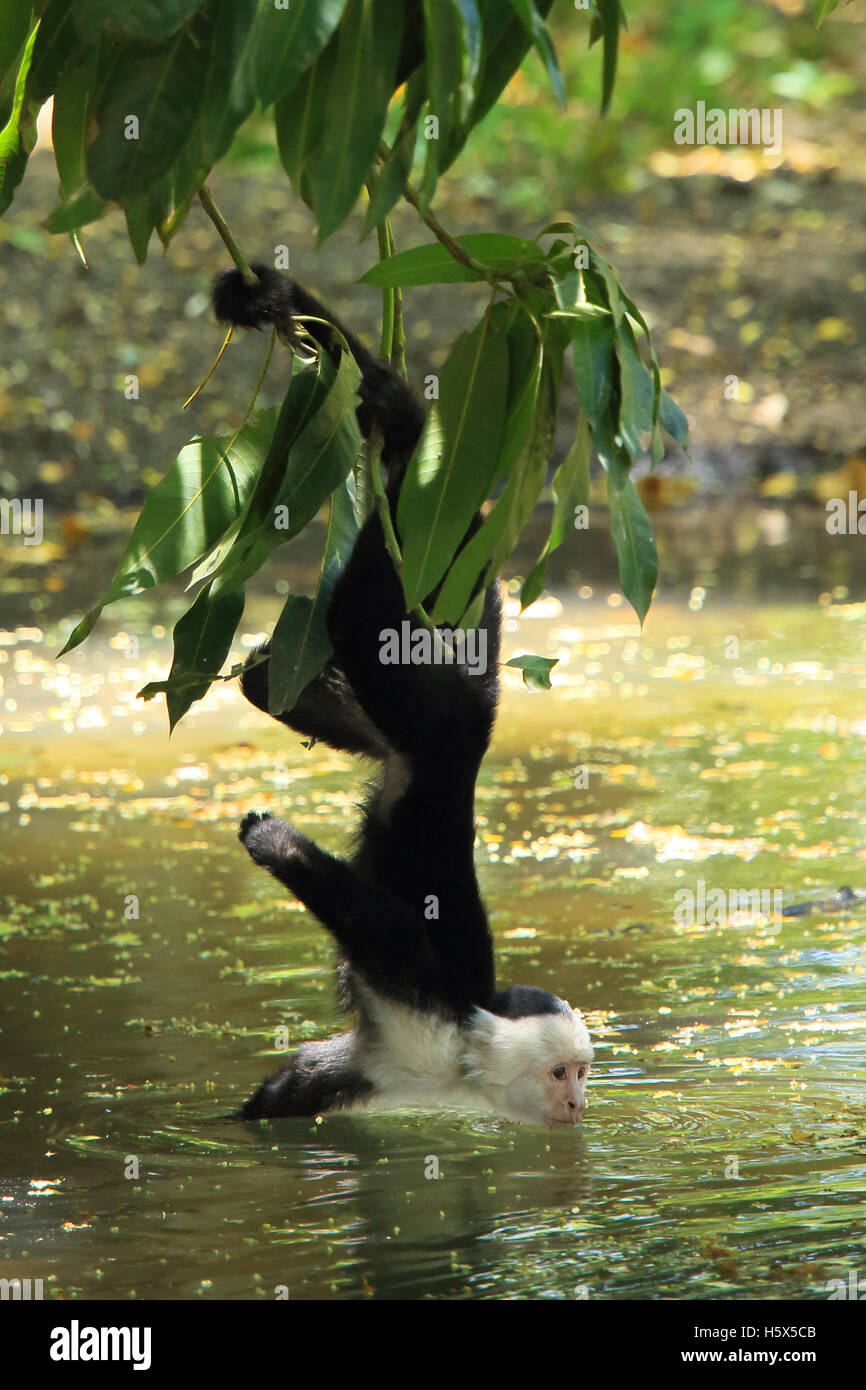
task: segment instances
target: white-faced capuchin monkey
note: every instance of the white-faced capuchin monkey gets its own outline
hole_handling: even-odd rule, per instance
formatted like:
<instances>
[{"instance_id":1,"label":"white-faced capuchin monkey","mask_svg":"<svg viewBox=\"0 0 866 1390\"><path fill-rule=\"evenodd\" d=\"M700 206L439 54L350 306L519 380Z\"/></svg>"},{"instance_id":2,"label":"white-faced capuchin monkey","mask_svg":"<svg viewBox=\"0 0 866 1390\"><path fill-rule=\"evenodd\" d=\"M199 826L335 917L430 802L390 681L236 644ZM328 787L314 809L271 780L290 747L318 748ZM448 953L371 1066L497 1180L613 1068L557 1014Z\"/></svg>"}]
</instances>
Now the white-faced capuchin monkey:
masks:
<instances>
[{"instance_id":1,"label":"white-faced capuchin monkey","mask_svg":"<svg viewBox=\"0 0 866 1390\"><path fill-rule=\"evenodd\" d=\"M498 691L500 600L495 582L487 588L480 626L486 633L487 671L481 675L460 664L382 664L382 630L421 625L408 611L376 511L365 522L332 597L326 620L334 654L281 721L301 734L381 763L382 774L367 801L357 849L349 863L323 851L297 829L267 814L249 813L240 824L240 839L251 856L314 913L339 947L342 1005L356 1012L355 1028L327 1041L302 1043L281 1070L264 1082L242 1109L242 1117L308 1116L339 1108L458 1107L546 1125L569 1126L581 1120L592 1049L586 1026L570 1005L539 987L496 988L492 939L474 870L474 787L494 722ZM214 280L213 305L220 322L252 327L274 327L291 341L294 315L328 320L308 327L324 350L337 353L329 324L341 331L362 373L357 414L362 433L381 440L393 524L401 481L424 424L424 410L402 378L372 354L293 279L257 265L258 282L250 285L233 269ZM242 676L242 691L255 706L267 711L268 668L264 648Z\"/></svg>"}]
</instances>

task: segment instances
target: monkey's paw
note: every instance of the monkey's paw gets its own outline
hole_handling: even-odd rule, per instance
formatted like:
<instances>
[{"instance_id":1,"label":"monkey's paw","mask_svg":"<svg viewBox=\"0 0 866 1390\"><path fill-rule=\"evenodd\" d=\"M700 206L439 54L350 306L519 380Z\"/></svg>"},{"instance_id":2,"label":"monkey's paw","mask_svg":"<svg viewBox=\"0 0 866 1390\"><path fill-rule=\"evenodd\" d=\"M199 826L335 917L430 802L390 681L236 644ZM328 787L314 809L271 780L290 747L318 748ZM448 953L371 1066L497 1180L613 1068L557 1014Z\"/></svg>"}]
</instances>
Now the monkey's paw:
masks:
<instances>
[{"instance_id":1,"label":"monkey's paw","mask_svg":"<svg viewBox=\"0 0 866 1390\"><path fill-rule=\"evenodd\" d=\"M249 812L243 819L239 829L239 838L255 863L275 873L285 869L289 864L303 858L305 849L310 842L290 825L268 813Z\"/></svg>"},{"instance_id":2,"label":"monkey's paw","mask_svg":"<svg viewBox=\"0 0 866 1390\"><path fill-rule=\"evenodd\" d=\"M255 811L252 811L245 814L241 821L238 832L238 839L246 846L247 838L256 827L266 821L274 818L269 812L260 813Z\"/></svg>"}]
</instances>

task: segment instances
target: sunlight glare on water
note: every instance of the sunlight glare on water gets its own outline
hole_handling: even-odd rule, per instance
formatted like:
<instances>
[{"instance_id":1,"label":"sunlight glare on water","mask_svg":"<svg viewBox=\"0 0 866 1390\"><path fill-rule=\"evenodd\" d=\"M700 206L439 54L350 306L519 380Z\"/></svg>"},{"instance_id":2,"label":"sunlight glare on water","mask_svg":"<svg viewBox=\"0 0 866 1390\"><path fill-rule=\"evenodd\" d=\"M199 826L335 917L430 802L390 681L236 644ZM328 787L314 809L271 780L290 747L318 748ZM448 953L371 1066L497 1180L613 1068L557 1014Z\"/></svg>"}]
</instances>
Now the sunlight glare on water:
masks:
<instances>
[{"instance_id":1,"label":"sunlight glare on water","mask_svg":"<svg viewBox=\"0 0 866 1390\"><path fill-rule=\"evenodd\" d=\"M147 637L140 662L125 659L123 636L55 665L56 633L24 628L3 637L2 786L4 907L0 919L0 1232L4 1276L44 1277L52 1296L268 1298L281 1286L293 1298L541 1297L826 1298L827 1280L866 1268L866 1095L866 935L863 905L833 901L840 886L866 887L863 796L866 728L866 611L825 597L821 604L655 606L642 634L627 608L548 598L506 635L510 650L559 655L554 693L532 694L509 672L496 739L483 767L477 798L479 871L496 936L501 980L550 987L586 1011L597 1052L584 1126L567 1134L462 1114L346 1114L244 1127L226 1116L278 1062L273 1029L285 1023L293 1043L335 1030L331 953L324 932L247 860L236 840L237 820L251 806L280 812L332 851L347 852L364 776L358 764L272 727L223 686L167 740L162 709L134 703L135 691L167 666L166 639ZM815 909L787 919L777 909L810 900ZM707 905L724 900L723 921L708 921Z\"/></svg>"}]
</instances>

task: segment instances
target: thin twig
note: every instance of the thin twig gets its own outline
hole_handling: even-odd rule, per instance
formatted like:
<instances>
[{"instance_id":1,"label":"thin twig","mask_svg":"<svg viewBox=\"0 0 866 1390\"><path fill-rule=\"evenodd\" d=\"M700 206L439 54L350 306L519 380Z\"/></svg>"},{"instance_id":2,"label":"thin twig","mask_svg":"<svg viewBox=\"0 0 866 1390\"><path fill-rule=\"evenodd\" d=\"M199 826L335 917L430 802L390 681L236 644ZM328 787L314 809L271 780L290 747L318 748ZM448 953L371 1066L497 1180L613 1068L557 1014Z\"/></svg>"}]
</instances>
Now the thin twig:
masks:
<instances>
[{"instance_id":1,"label":"thin twig","mask_svg":"<svg viewBox=\"0 0 866 1390\"><path fill-rule=\"evenodd\" d=\"M203 389L213 375L221 359L227 348L233 334L234 329L234 325L231 325L227 332L223 343L214 361L203 379L193 392L182 405L182 410L186 410L192 402Z\"/></svg>"},{"instance_id":2,"label":"thin twig","mask_svg":"<svg viewBox=\"0 0 866 1390\"><path fill-rule=\"evenodd\" d=\"M255 283L257 278L250 265L234 238L225 219L216 205L209 187L205 183L198 191L199 199L206 213L226 247L235 265L248 283Z\"/></svg>"},{"instance_id":3,"label":"thin twig","mask_svg":"<svg viewBox=\"0 0 866 1390\"><path fill-rule=\"evenodd\" d=\"M408 182L403 191L403 196L417 212L419 216L449 253L457 262L476 273L483 279L491 283L495 282L497 278L490 268L478 261L457 242L444 227L429 205L426 210L422 210L418 197ZM379 148L380 157L386 158L391 151L383 140Z\"/></svg>"},{"instance_id":4,"label":"thin twig","mask_svg":"<svg viewBox=\"0 0 866 1390\"><path fill-rule=\"evenodd\" d=\"M394 316L394 291L392 287L382 286L382 329L380 355L390 361L393 348ZM380 263L388 259L392 253L387 219L376 224L377 241ZM366 184L368 197L372 198L375 183L371 178Z\"/></svg>"},{"instance_id":5,"label":"thin twig","mask_svg":"<svg viewBox=\"0 0 866 1390\"><path fill-rule=\"evenodd\" d=\"M406 340L403 313L403 306L402 289L399 285L394 287L392 348L390 359L392 367L406 380L408 376L405 353ZM396 249L394 237L390 219L386 218L385 223L388 237L389 249L389 254L393 256Z\"/></svg>"}]
</instances>

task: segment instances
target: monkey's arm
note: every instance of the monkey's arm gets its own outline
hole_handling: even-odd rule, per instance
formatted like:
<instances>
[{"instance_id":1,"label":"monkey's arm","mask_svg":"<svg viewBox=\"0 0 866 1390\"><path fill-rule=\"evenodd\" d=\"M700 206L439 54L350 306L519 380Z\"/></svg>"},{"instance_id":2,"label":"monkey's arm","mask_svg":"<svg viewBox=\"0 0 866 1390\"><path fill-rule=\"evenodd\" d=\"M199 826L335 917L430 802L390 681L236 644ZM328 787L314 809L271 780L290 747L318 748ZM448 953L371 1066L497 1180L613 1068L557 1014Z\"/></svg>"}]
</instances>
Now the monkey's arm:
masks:
<instances>
[{"instance_id":1,"label":"monkey's arm","mask_svg":"<svg viewBox=\"0 0 866 1390\"><path fill-rule=\"evenodd\" d=\"M397 464L401 476L420 436L424 421L424 412L407 383L384 362L378 360L343 323L298 282L260 264L255 264L256 283L248 284L237 269L223 271L214 278L212 292L215 315L220 322L242 327L272 326L291 343L296 334L295 320L300 317L322 320L304 325L312 337L336 359L340 350L333 329L342 334L361 372L358 415L359 428L366 438L374 427L383 439L382 458L387 465Z\"/></svg>"},{"instance_id":2,"label":"monkey's arm","mask_svg":"<svg viewBox=\"0 0 866 1390\"><path fill-rule=\"evenodd\" d=\"M347 863L321 850L308 838L284 822L267 814L251 812L243 820L238 835L251 857L290 890L325 926L351 964L379 988L403 998L424 995L435 987L436 967L424 919L380 884L369 884Z\"/></svg>"}]
</instances>

